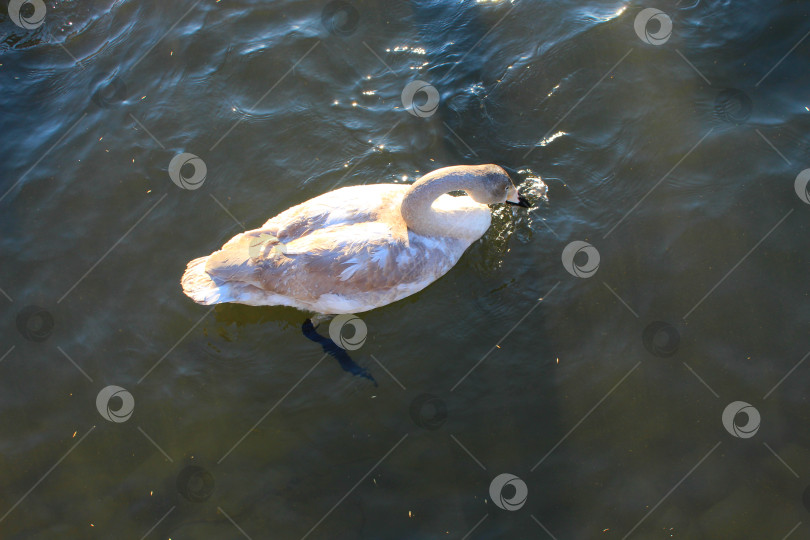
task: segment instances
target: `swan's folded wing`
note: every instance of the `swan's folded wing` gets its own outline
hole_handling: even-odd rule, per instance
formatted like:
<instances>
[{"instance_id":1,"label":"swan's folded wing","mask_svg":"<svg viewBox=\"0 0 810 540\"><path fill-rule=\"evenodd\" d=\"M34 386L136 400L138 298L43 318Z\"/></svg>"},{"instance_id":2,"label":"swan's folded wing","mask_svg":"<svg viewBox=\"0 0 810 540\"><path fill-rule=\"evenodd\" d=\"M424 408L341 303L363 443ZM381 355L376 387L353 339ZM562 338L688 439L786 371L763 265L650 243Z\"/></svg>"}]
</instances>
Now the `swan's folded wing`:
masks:
<instances>
[{"instance_id":1,"label":"swan's folded wing","mask_svg":"<svg viewBox=\"0 0 810 540\"><path fill-rule=\"evenodd\" d=\"M442 275L454 265L467 246L463 242L452 239L423 237L409 232L404 226L383 222L366 222L324 228L284 244L276 238L269 239L258 248L254 244L257 231L251 231L233 239L220 250L211 255L206 265L206 272L219 282L239 282L252 285L266 291L313 302L323 295L349 296L371 292L394 290L407 284L429 282Z\"/></svg>"},{"instance_id":2,"label":"swan's folded wing","mask_svg":"<svg viewBox=\"0 0 810 540\"><path fill-rule=\"evenodd\" d=\"M392 261L391 254L396 235L391 225L383 222L369 222L353 225L341 225L317 229L300 237L294 237L288 242L281 241L286 235L271 226L242 233L229 240L222 248L209 256L205 266L205 272L218 282L237 282L248 283L270 291L290 294L295 290L316 291L328 286L329 281L336 278L338 282L346 280L355 275L367 275L376 268L387 268Z\"/></svg>"},{"instance_id":3,"label":"swan's folded wing","mask_svg":"<svg viewBox=\"0 0 810 540\"><path fill-rule=\"evenodd\" d=\"M381 222L370 222L346 226L328 228L288 243L284 254L263 260L262 280L261 287L276 292L314 299L327 294L352 295L378 291L388 291L407 284L431 281L442 275L454 265L466 247L464 242L453 239L426 238L408 232L404 227L400 228Z\"/></svg>"},{"instance_id":4,"label":"swan's folded wing","mask_svg":"<svg viewBox=\"0 0 810 540\"><path fill-rule=\"evenodd\" d=\"M283 249L283 244L278 238L275 230L271 228L263 228L242 233L237 235L230 240L220 249L211 254L206 261L205 272L218 282L235 281L251 282L255 281L251 276L261 269L261 260L273 256Z\"/></svg>"}]
</instances>

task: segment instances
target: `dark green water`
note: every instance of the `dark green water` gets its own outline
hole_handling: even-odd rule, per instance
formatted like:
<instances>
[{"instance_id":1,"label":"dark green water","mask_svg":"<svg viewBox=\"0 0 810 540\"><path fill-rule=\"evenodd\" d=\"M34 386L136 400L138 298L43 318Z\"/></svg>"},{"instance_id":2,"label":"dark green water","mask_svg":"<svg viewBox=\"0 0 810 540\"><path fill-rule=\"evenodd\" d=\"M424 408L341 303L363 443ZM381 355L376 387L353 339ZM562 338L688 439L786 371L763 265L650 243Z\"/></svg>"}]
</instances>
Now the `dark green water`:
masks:
<instances>
[{"instance_id":1,"label":"dark green water","mask_svg":"<svg viewBox=\"0 0 810 540\"><path fill-rule=\"evenodd\" d=\"M788 1L540 2L386 2L48 0L41 22L31 3L0 1L0 310L0 537L5 538L339 539L368 538L602 538L777 539L810 537L809 327L810 201L802 171L810 167L810 3ZM379 383L352 375L300 333L305 314L288 308L196 305L183 295L178 282L187 262L293 205L341 185L410 180L441 165L489 162L504 165L537 205L531 210L496 208L492 228L443 279L406 300L361 315L368 339L350 356ZM196 154L205 165L205 181L186 190L172 182L169 163L180 153ZM439 109L420 116L408 113L400 94L415 79L437 88ZM550 186L546 203L530 192L537 174Z\"/></svg>"}]
</instances>

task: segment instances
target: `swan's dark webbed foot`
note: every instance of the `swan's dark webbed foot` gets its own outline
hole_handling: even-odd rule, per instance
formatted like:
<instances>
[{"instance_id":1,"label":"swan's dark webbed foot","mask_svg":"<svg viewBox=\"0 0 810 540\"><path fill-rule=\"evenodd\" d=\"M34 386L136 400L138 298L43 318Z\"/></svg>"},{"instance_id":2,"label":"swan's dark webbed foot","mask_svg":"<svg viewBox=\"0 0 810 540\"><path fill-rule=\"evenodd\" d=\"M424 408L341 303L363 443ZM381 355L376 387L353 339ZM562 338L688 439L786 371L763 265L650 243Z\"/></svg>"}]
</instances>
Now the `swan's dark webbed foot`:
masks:
<instances>
[{"instance_id":1,"label":"swan's dark webbed foot","mask_svg":"<svg viewBox=\"0 0 810 540\"><path fill-rule=\"evenodd\" d=\"M369 371L354 362L345 350L337 345L330 338L322 336L317 332L311 319L307 319L302 326L302 332L305 337L310 340L320 344L325 352L337 360L342 369L354 375L366 378L373 382L375 386L379 385Z\"/></svg>"}]
</instances>

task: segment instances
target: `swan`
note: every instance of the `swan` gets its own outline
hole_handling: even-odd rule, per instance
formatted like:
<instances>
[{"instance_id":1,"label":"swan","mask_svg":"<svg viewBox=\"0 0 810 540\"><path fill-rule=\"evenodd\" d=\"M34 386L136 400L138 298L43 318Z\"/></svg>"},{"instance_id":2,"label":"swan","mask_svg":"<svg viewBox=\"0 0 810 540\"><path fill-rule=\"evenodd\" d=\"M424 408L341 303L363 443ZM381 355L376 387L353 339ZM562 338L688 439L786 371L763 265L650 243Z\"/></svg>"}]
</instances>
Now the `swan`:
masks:
<instances>
[{"instance_id":1,"label":"swan","mask_svg":"<svg viewBox=\"0 0 810 540\"><path fill-rule=\"evenodd\" d=\"M284 305L324 315L359 313L389 304L420 291L449 271L469 246L483 235L492 222L489 204L506 203L528 208L530 204L518 191L505 171L497 165L445 166L424 175L412 184L382 184L345 187L318 196L278 214L259 228L238 234L212 254L189 261L181 282L184 293L197 303L207 305L230 302L252 305ZM465 191L465 196L450 196L448 191Z\"/></svg>"}]
</instances>

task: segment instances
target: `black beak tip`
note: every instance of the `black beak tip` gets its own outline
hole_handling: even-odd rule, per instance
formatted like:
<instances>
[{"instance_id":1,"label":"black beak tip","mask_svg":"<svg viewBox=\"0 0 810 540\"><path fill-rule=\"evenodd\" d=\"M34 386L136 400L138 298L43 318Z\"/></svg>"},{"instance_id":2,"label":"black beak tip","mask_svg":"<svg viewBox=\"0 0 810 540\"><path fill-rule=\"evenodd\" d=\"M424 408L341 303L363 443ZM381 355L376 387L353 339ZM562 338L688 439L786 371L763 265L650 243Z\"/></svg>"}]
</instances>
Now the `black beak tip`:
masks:
<instances>
[{"instance_id":1,"label":"black beak tip","mask_svg":"<svg viewBox=\"0 0 810 540\"><path fill-rule=\"evenodd\" d=\"M520 201L516 203L511 201L507 201L508 204L512 205L526 208L530 208L532 206L531 205L527 199L521 195L518 195L518 201Z\"/></svg>"}]
</instances>

